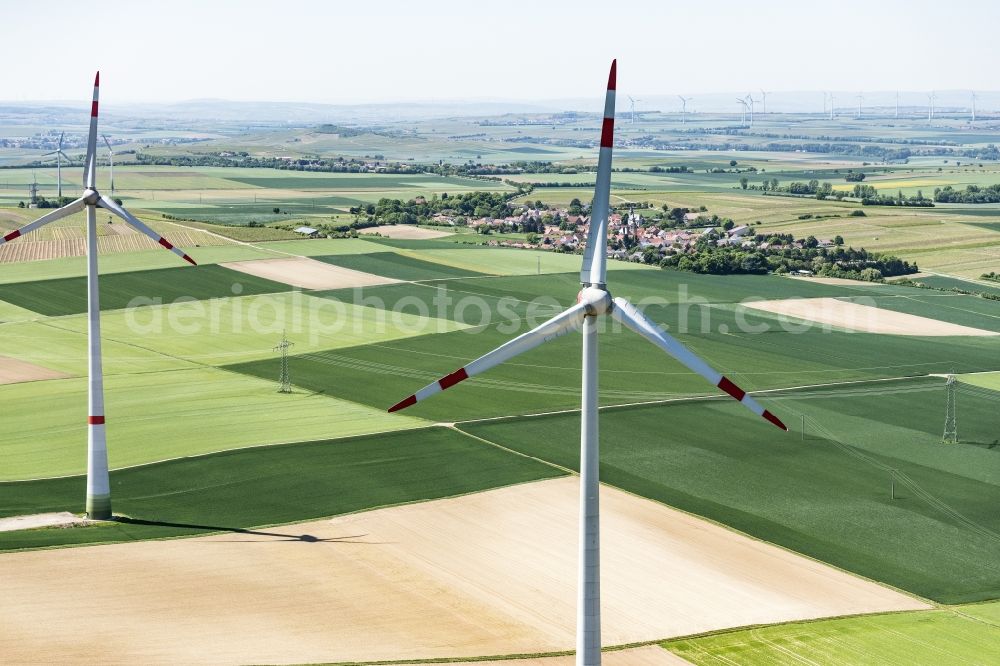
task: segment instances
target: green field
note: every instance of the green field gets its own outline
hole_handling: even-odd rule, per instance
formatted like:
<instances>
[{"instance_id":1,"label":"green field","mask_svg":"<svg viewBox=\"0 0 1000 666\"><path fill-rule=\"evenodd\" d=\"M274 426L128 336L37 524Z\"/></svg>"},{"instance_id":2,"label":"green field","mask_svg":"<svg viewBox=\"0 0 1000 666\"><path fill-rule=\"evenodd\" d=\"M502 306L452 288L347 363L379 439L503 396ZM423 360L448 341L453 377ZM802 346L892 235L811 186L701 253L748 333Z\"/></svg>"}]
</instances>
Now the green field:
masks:
<instances>
[{"instance_id":1,"label":"green field","mask_svg":"<svg viewBox=\"0 0 1000 666\"><path fill-rule=\"evenodd\" d=\"M858 296L855 287L809 283L775 277L731 276L724 278L652 270L646 271L614 271L609 279L614 293L641 304L657 298L669 301L666 305L651 304L645 313L668 327L685 343L748 390L939 373L1000 369L993 337L939 338L866 335L811 329L804 332L786 331L774 317L737 306L745 298L785 298L795 296ZM324 353L292 356L292 369L300 386L383 408L542 321L573 301L579 288L577 273L546 275L543 286L535 276L445 281L415 285L394 285L364 290L364 297L380 307L416 311L415 302L435 317L457 319L475 328L437 335L413 337L390 344L366 345ZM462 388L413 407L412 413L434 420L468 419L576 408L579 397L579 338L570 334L464 383ZM702 380L628 330L602 337L601 396L603 404L620 404L711 392ZM881 288L887 303L899 301L918 309L922 315L949 321L952 309L901 297L922 290L890 286ZM276 364L268 360L231 368L259 376L274 376ZM1000 320L967 312L968 323L990 329ZM975 301L1000 316L1000 304L962 296ZM357 296L350 290L323 293L347 301ZM752 333L746 326L768 326L766 333ZM535 300L543 288L552 298Z\"/></svg>"},{"instance_id":2,"label":"green field","mask_svg":"<svg viewBox=\"0 0 1000 666\"><path fill-rule=\"evenodd\" d=\"M968 292L983 293L1000 297L1000 283L994 283L994 285L981 281L962 280L941 276L920 277L917 282L932 288L948 290L956 289Z\"/></svg>"},{"instance_id":3,"label":"green field","mask_svg":"<svg viewBox=\"0 0 1000 666\"><path fill-rule=\"evenodd\" d=\"M106 376L105 385L109 461L112 469L166 459L224 450L405 429L424 425L419 419L402 415L393 415L348 401L299 390L289 394L277 393L277 375L267 379L257 379L209 368L196 368ZM87 429L86 425L87 383L85 377L0 386L0 403L19 406L4 418L9 431L3 440L4 463L0 471L0 481L49 477L82 473L86 468Z\"/></svg>"},{"instance_id":4,"label":"green field","mask_svg":"<svg viewBox=\"0 0 1000 666\"><path fill-rule=\"evenodd\" d=\"M989 372L987 373L962 375L959 379L963 382L992 390L1000 391L1000 372Z\"/></svg>"},{"instance_id":5,"label":"green field","mask_svg":"<svg viewBox=\"0 0 1000 666\"><path fill-rule=\"evenodd\" d=\"M810 664L853 664L859 666L871 666L891 664L988 664L1000 662L1000 604L992 603L937 610L847 618L804 623L795 623L723 633L697 638L672 640L661 645L696 666L730 665L735 664L776 666Z\"/></svg>"},{"instance_id":6,"label":"green field","mask_svg":"<svg viewBox=\"0 0 1000 666\"><path fill-rule=\"evenodd\" d=\"M993 508L1000 499L1000 450L987 445L1000 435L999 396L962 395L963 443L949 446L941 443L945 395L942 379L932 378L828 388L761 396L763 403L793 428L784 434L729 401L683 402L670 405L606 410L601 414L601 476L605 482L719 522L837 566L938 601L957 603L1000 597L1000 566L992 556L1000 543L1000 516ZM578 466L578 413L460 424L463 430L505 447L574 469ZM804 440L799 427L802 416L807 421ZM896 497L890 487L895 473Z\"/></svg>"},{"instance_id":7,"label":"green field","mask_svg":"<svg viewBox=\"0 0 1000 666\"><path fill-rule=\"evenodd\" d=\"M258 448L184 459L111 472L115 511L128 519L83 529L43 529L1 533L0 550L185 536L222 531L245 531L256 527L307 520L404 503L458 495L502 486L560 476L561 472L549 466L487 446L448 428L430 428L390 434ZM9 500L0 505L0 517L83 507L85 484L83 476L0 484L0 489Z\"/></svg>"},{"instance_id":8,"label":"green field","mask_svg":"<svg viewBox=\"0 0 1000 666\"><path fill-rule=\"evenodd\" d=\"M27 262L3 264L0 274L0 284L48 280L84 276L87 272L87 259L83 256ZM175 255L160 249L105 255L100 256L99 269L102 277L109 274L139 271L162 268L191 268ZM224 245L198 248L192 251L193 258L201 265L256 259L274 258L279 255L264 248L239 245ZM289 241L294 244L304 241Z\"/></svg>"},{"instance_id":9,"label":"green field","mask_svg":"<svg viewBox=\"0 0 1000 666\"><path fill-rule=\"evenodd\" d=\"M182 299L204 300L241 294L245 295L274 293L292 290L291 286L213 265L203 265L110 274L100 278L101 310L114 310L128 307L132 304L169 303ZM0 299L20 307L48 316L63 316L87 312L87 278L76 277L7 284L0 285Z\"/></svg>"}]
</instances>

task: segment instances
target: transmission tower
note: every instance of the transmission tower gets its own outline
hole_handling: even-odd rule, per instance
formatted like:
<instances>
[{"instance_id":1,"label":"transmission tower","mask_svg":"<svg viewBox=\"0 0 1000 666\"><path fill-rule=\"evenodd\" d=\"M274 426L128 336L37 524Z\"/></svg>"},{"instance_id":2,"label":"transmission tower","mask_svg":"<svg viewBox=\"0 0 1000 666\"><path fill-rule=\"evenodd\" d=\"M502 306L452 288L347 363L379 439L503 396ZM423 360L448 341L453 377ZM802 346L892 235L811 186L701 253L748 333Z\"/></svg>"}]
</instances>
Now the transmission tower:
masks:
<instances>
[{"instance_id":1,"label":"transmission tower","mask_svg":"<svg viewBox=\"0 0 1000 666\"><path fill-rule=\"evenodd\" d=\"M956 379L954 374L949 374L946 385L947 394L946 415L943 438L946 443L958 443L957 430L956 399Z\"/></svg>"},{"instance_id":2,"label":"transmission tower","mask_svg":"<svg viewBox=\"0 0 1000 666\"><path fill-rule=\"evenodd\" d=\"M295 344L289 341L283 331L283 336L281 342L272 349L281 352L281 368L278 393L291 393L291 387L288 362L288 349Z\"/></svg>"}]
</instances>

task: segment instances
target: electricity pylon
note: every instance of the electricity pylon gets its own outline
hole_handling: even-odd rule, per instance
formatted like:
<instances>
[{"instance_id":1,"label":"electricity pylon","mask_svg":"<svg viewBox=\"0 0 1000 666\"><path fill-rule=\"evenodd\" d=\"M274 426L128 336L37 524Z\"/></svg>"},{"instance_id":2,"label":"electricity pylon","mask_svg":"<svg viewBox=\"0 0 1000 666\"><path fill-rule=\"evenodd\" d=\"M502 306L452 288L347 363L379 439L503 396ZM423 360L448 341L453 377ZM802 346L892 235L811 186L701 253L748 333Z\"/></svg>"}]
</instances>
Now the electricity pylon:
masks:
<instances>
[{"instance_id":1,"label":"electricity pylon","mask_svg":"<svg viewBox=\"0 0 1000 666\"><path fill-rule=\"evenodd\" d=\"M943 438L946 443L958 443L957 430L956 399L956 379L954 374L949 374L946 385L947 394L946 415Z\"/></svg>"},{"instance_id":2,"label":"electricity pylon","mask_svg":"<svg viewBox=\"0 0 1000 666\"><path fill-rule=\"evenodd\" d=\"M281 368L278 393L292 393L291 388L288 361L288 349L295 344L289 341L283 331L283 336L281 342L272 349L281 352Z\"/></svg>"}]
</instances>

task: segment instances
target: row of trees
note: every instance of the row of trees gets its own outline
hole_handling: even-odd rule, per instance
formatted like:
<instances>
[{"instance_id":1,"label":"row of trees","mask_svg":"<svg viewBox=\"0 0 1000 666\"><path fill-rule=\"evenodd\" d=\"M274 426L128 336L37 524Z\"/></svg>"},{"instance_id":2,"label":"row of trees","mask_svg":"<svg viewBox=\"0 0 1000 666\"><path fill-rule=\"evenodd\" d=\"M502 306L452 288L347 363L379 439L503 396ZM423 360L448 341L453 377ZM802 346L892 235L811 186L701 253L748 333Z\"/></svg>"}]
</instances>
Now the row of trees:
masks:
<instances>
[{"instance_id":1,"label":"row of trees","mask_svg":"<svg viewBox=\"0 0 1000 666\"><path fill-rule=\"evenodd\" d=\"M990 186L982 187L975 185L969 185L963 190L956 190L950 185L940 188L935 189L934 194L934 201L945 203L971 203L975 204L986 203L1000 203L1000 184L995 184Z\"/></svg>"},{"instance_id":2,"label":"row of trees","mask_svg":"<svg viewBox=\"0 0 1000 666\"><path fill-rule=\"evenodd\" d=\"M357 224L351 223L356 229L362 222L366 226L373 226L377 224L417 224L429 222L434 215L447 211L451 214L461 218L479 218L483 217L502 218L511 213L510 200L520 193L471 192L466 194L433 196L429 199L422 197L407 201L396 199L382 198L377 203L349 208L350 212L355 215Z\"/></svg>"}]
</instances>

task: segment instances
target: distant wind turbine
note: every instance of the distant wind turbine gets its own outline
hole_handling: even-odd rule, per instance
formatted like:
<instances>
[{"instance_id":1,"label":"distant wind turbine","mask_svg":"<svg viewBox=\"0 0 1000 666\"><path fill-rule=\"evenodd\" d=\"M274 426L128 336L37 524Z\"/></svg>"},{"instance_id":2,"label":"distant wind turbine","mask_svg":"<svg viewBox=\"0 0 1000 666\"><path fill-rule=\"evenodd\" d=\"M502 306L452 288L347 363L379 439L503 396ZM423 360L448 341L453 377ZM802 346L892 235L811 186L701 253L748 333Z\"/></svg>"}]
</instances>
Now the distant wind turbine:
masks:
<instances>
[{"instance_id":1,"label":"distant wind turbine","mask_svg":"<svg viewBox=\"0 0 1000 666\"><path fill-rule=\"evenodd\" d=\"M748 104L744 98L737 98L736 100L741 106L742 113L741 122L741 127L746 125L746 123Z\"/></svg>"},{"instance_id":2,"label":"distant wind turbine","mask_svg":"<svg viewBox=\"0 0 1000 666\"><path fill-rule=\"evenodd\" d=\"M634 124L636 121L636 112L635 108L636 102L640 102L643 100L638 100L634 99L630 96L627 97L630 101L630 123Z\"/></svg>"},{"instance_id":3,"label":"distant wind turbine","mask_svg":"<svg viewBox=\"0 0 1000 666\"><path fill-rule=\"evenodd\" d=\"M976 102L977 96L974 91L970 91L971 101L971 119L974 123L976 119Z\"/></svg>"},{"instance_id":4,"label":"distant wind turbine","mask_svg":"<svg viewBox=\"0 0 1000 666\"><path fill-rule=\"evenodd\" d=\"M685 97L678 94L678 97L682 104L682 125L686 120L686 113L687 115L686 107L686 103L694 98L689 97Z\"/></svg>"},{"instance_id":5,"label":"distant wind turbine","mask_svg":"<svg viewBox=\"0 0 1000 666\"><path fill-rule=\"evenodd\" d=\"M113 168L113 157L114 153L109 140L107 136L102 134L102 137L107 146L109 153L110 181L110 190L112 198L114 198L115 186Z\"/></svg>"},{"instance_id":6,"label":"distant wind turbine","mask_svg":"<svg viewBox=\"0 0 1000 666\"><path fill-rule=\"evenodd\" d=\"M64 135L64 132L60 134L58 142L57 150L44 154L43 157L55 155L57 162L57 196L60 200L62 197L61 187L62 183L61 176L61 162L62 158L66 158L68 163L72 162L71 158L63 152L62 147Z\"/></svg>"},{"instance_id":7,"label":"distant wind turbine","mask_svg":"<svg viewBox=\"0 0 1000 666\"><path fill-rule=\"evenodd\" d=\"M746 98L748 103L749 111L749 127L753 128L754 114L754 105L755 101L749 92Z\"/></svg>"},{"instance_id":8,"label":"distant wind turbine","mask_svg":"<svg viewBox=\"0 0 1000 666\"><path fill-rule=\"evenodd\" d=\"M933 90L927 95L928 99L928 121L931 121L933 119L934 111L934 103L936 98L936 94Z\"/></svg>"},{"instance_id":9,"label":"distant wind turbine","mask_svg":"<svg viewBox=\"0 0 1000 666\"><path fill-rule=\"evenodd\" d=\"M767 114L766 98L769 93L761 89L762 99L762 109L761 114Z\"/></svg>"},{"instance_id":10,"label":"distant wind turbine","mask_svg":"<svg viewBox=\"0 0 1000 666\"><path fill-rule=\"evenodd\" d=\"M830 104L829 115L829 120L833 120L835 116L834 105L835 97L833 93L829 93Z\"/></svg>"},{"instance_id":11,"label":"distant wind turbine","mask_svg":"<svg viewBox=\"0 0 1000 666\"><path fill-rule=\"evenodd\" d=\"M894 117L898 119L899 115L899 91L896 91L895 96L895 115Z\"/></svg>"},{"instance_id":12,"label":"distant wind turbine","mask_svg":"<svg viewBox=\"0 0 1000 666\"><path fill-rule=\"evenodd\" d=\"M859 92L856 96L858 102L858 106L856 118L860 119L862 115L862 103L864 99L863 93Z\"/></svg>"}]
</instances>

